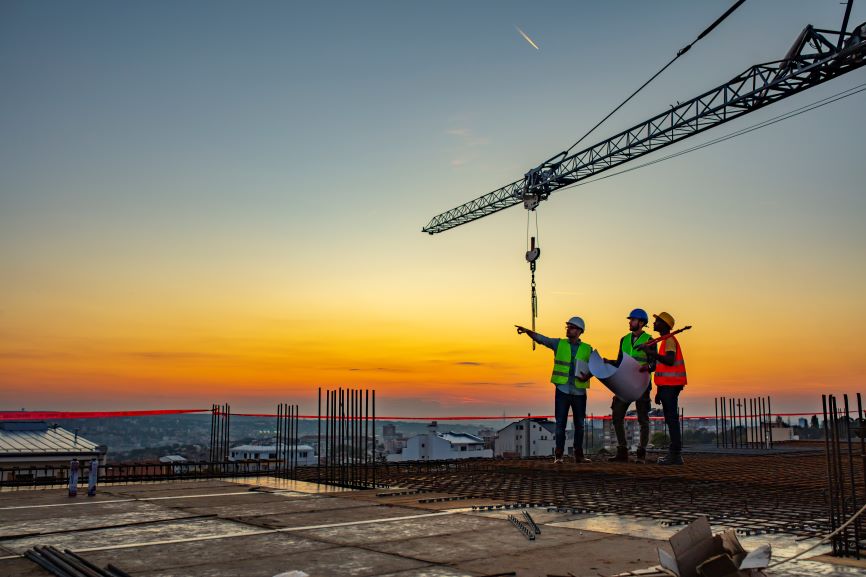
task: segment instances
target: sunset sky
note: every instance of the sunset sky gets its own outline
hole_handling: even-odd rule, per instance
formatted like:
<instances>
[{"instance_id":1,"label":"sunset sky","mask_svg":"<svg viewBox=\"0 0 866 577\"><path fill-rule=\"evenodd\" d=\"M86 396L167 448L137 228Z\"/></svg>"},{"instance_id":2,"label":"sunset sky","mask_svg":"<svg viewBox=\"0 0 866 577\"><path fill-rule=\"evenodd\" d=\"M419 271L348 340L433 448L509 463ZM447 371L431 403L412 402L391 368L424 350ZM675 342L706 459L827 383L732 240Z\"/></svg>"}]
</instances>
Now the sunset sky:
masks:
<instances>
[{"instance_id":1,"label":"sunset sky","mask_svg":"<svg viewBox=\"0 0 866 577\"><path fill-rule=\"evenodd\" d=\"M286 401L312 411L316 387L355 386L377 389L380 413L414 416L552 413L551 353L515 333L513 324L531 324L525 210L519 206L433 237L420 232L432 216L506 184L571 144L731 5L733 1L455 2L64 2L11 0L0 3L0 411L191 408L228 401L236 411L267 411ZM820 394L863 391L866 260L866 92L769 127L656 165L552 195L540 208L539 331L562 337L565 319L578 314L587 321L586 341L613 357L633 307L669 312L694 329L682 336L690 383L680 402L688 415L712 410L714 396L773 396L773 410L810 411L820 406ZM740 9L583 143L591 144L732 78L752 64L780 59L806 24L838 29L844 8L837 0L752 0ZM863 68L651 156L656 159L865 83ZM610 392L593 381L588 409L597 414L609 410ZM866 3L858 2L851 17L851 28L866 20Z\"/></svg>"}]
</instances>

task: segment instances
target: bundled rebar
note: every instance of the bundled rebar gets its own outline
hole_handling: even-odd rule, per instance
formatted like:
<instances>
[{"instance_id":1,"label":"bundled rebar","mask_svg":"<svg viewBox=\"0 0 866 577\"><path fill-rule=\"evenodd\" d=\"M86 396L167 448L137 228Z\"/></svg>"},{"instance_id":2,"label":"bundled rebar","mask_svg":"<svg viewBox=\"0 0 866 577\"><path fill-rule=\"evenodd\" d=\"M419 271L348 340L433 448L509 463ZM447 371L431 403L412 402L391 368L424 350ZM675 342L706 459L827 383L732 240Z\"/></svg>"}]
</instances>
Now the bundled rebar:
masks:
<instances>
[{"instance_id":1,"label":"bundled rebar","mask_svg":"<svg viewBox=\"0 0 866 577\"><path fill-rule=\"evenodd\" d=\"M128 573L109 563L104 569L99 567L68 549L61 551L51 546L37 546L24 552L24 556L32 561L53 575L60 577L131 577Z\"/></svg>"},{"instance_id":2,"label":"bundled rebar","mask_svg":"<svg viewBox=\"0 0 866 577\"><path fill-rule=\"evenodd\" d=\"M209 460L212 469L216 469L217 465L221 465L227 461L229 456L230 434L230 406L226 404L222 406L213 403L211 411L211 426L210 441Z\"/></svg>"},{"instance_id":3,"label":"bundled rebar","mask_svg":"<svg viewBox=\"0 0 866 577\"><path fill-rule=\"evenodd\" d=\"M316 480L321 483L356 488L376 486L375 406L376 402L375 390L361 389L338 389L325 391L324 414L322 410L322 388L318 392L318 427L319 463L316 470Z\"/></svg>"},{"instance_id":4,"label":"bundled rebar","mask_svg":"<svg viewBox=\"0 0 866 577\"><path fill-rule=\"evenodd\" d=\"M714 400L716 420L716 447L729 448L773 449L771 400L768 396L752 398L735 398L719 397Z\"/></svg>"},{"instance_id":5,"label":"bundled rebar","mask_svg":"<svg viewBox=\"0 0 866 577\"><path fill-rule=\"evenodd\" d=\"M851 416L854 411L849 406L848 394L843 395L843 403L840 408L834 395L822 395L827 470L829 516L831 532L841 527L851 516L855 514L866 500L866 440L864 440L864 417L861 394L857 392L857 401L856 420ZM862 521L858 518L831 539L832 549L835 556L860 558L866 551L866 538ZM860 440L852 439L852 434Z\"/></svg>"},{"instance_id":6,"label":"bundled rebar","mask_svg":"<svg viewBox=\"0 0 866 577\"><path fill-rule=\"evenodd\" d=\"M299 406L280 403L277 408L277 417L275 450L276 460L276 472L281 475L294 478L299 462Z\"/></svg>"}]
</instances>

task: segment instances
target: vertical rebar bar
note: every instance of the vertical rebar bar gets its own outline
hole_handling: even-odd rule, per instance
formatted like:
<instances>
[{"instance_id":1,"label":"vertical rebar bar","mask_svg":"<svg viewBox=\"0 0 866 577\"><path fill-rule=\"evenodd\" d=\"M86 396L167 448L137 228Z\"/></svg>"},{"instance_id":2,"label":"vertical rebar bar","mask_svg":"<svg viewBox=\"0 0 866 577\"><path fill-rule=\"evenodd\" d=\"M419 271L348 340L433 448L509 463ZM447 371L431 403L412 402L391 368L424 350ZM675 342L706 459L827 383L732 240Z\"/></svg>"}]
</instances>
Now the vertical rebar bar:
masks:
<instances>
[{"instance_id":1,"label":"vertical rebar bar","mask_svg":"<svg viewBox=\"0 0 866 577\"><path fill-rule=\"evenodd\" d=\"M768 440L769 448L771 449L773 448L772 417L771 402L771 398L767 395L767 409L769 426L768 429Z\"/></svg>"},{"instance_id":2,"label":"vertical rebar bar","mask_svg":"<svg viewBox=\"0 0 866 577\"><path fill-rule=\"evenodd\" d=\"M853 514L859 510L857 496L853 458L853 450L851 438L850 421L850 413L848 395L843 393L846 442L848 466L850 478L851 492L851 510ZM858 518L853 525L853 529L854 537L853 541L855 558L860 559L859 548L860 543L859 536L859 527L860 523Z\"/></svg>"},{"instance_id":3,"label":"vertical rebar bar","mask_svg":"<svg viewBox=\"0 0 866 577\"><path fill-rule=\"evenodd\" d=\"M715 426L715 431L716 445L719 449L719 419L718 398L714 398L714 404L715 418L714 422Z\"/></svg>"},{"instance_id":4,"label":"vertical rebar bar","mask_svg":"<svg viewBox=\"0 0 866 577\"><path fill-rule=\"evenodd\" d=\"M370 463L369 460L369 389L365 389L364 392L364 483L365 487L369 486L368 468Z\"/></svg>"},{"instance_id":5,"label":"vertical rebar bar","mask_svg":"<svg viewBox=\"0 0 866 577\"><path fill-rule=\"evenodd\" d=\"M828 405L828 399L827 395L822 394L823 423L824 429L825 451L827 470L827 478L829 506L829 517L831 533L836 531L836 520L835 487L834 486L830 437ZM831 539L832 551L835 557L838 553L838 539L835 537Z\"/></svg>"},{"instance_id":6,"label":"vertical rebar bar","mask_svg":"<svg viewBox=\"0 0 866 577\"><path fill-rule=\"evenodd\" d=\"M736 446L735 441L735 430L736 426L734 418L733 405L733 399L728 399L728 411L730 422L729 420L730 446L732 448Z\"/></svg>"},{"instance_id":7,"label":"vertical rebar bar","mask_svg":"<svg viewBox=\"0 0 866 577\"><path fill-rule=\"evenodd\" d=\"M848 516L847 509L847 501L845 493L845 485L843 477L843 469L841 461L841 441L839 437L839 412L835 395L830 395L831 409L831 415L834 452L834 458L833 462L837 493L838 515L840 526ZM841 534L841 545L842 553L845 557L849 555L849 545L848 528L846 527Z\"/></svg>"},{"instance_id":8,"label":"vertical rebar bar","mask_svg":"<svg viewBox=\"0 0 866 577\"><path fill-rule=\"evenodd\" d=\"M757 445L762 449L766 449L764 430L764 398L759 396L756 400L757 438Z\"/></svg>"},{"instance_id":9,"label":"vertical rebar bar","mask_svg":"<svg viewBox=\"0 0 866 577\"><path fill-rule=\"evenodd\" d=\"M866 421L863 420L863 401L860 396L860 393L857 393L857 428L860 438L860 460L863 461L863 500L866 501Z\"/></svg>"},{"instance_id":10,"label":"vertical rebar bar","mask_svg":"<svg viewBox=\"0 0 866 577\"><path fill-rule=\"evenodd\" d=\"M315 453L321 453L321 387L318 387L318 392L317 399L318 397L317 412L317 445ZM320 460L318 456L316 459L316 475L317 483L321 482Z\"/></svg>"},{"instance_id":11,"label":"vertical rebar bar","mask_svg":"<svg viewBox=\"0 0 866 577\"><path fill-rule=\"evenodd\" d=\"M376 458L376 392L374 388L372 392L372 424L373 458L372 479L374 488L376 485L376 477L378 462Z\"/></svg>"},{"instance_id":12,"label":"vertical rebar bar","mask_svg":"<svg viewBox=\"0 0 866 577\"><path fill-rule=\"evenodd\" d=\"M346 395L341 386L340 389L340 447L339 445L340 457L339 461L340 467L340 484L345 486L346 482Z\"/></svg>"},{"instance_id":13,"label":"vertical rebar bar","mask_svg":"<svg viewBox=\"0 0 866 577\"><path fill-rule=\"evenodd\" d=\"M330 481L332 484L336 483L337 477L337 389L334 389L331 393L331 453L330 457L331 465L331 476Z\"/></svg>"}]
</instances>

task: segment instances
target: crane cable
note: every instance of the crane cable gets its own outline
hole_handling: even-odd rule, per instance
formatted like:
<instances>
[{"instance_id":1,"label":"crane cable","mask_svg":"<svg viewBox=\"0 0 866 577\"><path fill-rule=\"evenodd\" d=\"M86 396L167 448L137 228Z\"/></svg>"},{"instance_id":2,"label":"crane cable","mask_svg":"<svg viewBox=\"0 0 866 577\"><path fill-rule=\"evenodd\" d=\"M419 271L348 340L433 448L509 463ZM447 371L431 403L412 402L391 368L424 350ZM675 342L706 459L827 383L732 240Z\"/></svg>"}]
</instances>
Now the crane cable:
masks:
<instances>
[{"instance_id":1,"label":"crane cable","mask_svg":"<svg viewBox=\"0 0 866 577\"><path fill-rule=\"evenodd\" d=\"M621 103L603 118L565 151L560 155L563 157L567 156L576 146L627 103L684 54L689 51L692 46L708 35L723 21L747 0L738 0L729 9L718 18L708 27L698 35L696 39L678 51L674 57Z\"/></svg>"},{"instance_id":2,"label":"crane cable","mask_svg":"<svg viewBox=\"0 0 866 577\"><path fill-rule=\"evenodd\" d=\"M538 222L538 212L534 210L532 211L527 211L527 245L526 260L529 262L531 275L531 313L532 331L535 332L538 313L538 304L535 275L536 267L536 262L540 256L540 232ZM535 236L531 236L530 228L531 218L531 213L535 213ZM532 349L535 350L536 346L535 340L532 338Z\"/></svg>"}]
</instances>

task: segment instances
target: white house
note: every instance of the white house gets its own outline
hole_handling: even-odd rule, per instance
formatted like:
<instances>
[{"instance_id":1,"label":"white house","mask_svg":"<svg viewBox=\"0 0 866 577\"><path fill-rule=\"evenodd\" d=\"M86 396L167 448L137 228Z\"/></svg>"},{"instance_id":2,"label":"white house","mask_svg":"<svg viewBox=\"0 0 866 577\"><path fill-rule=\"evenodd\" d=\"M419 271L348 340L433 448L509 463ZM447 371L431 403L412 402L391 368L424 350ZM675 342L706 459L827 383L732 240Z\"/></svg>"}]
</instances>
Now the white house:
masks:
<instances>
[{"instance_id":1,"label":"white house","mask_svg":"<svg viewBox=\"0 0 866 577\"><path fill-rule=\"evenodd\" d=\"M230 449L229 460L234 461L263 460L277 459L277 449L276 445L241 445ZM286 446L282 458L286 460L294 460L299 466L314 465L318 462L313 447L309 445L300 444L296 445Z\"/></svg>"},{"instance_id":2,"label":"white house","mask_svg":"<svg viewBox=\"0 0 866 577\"><path fill-rule=\"evenodd\" d=\"M493 458L493 450L484 448L484 440L479 437L465 433L446 432L442 434L431 429L431 432L417 435L408 439L405 446L399 454L390 454L386 457L389 462L428 460L442 460L472 458Z\"/></svg>"},{"instance_id":3,"label":"white house","mask_svg":"<svg viewBox=\"0 0 866 577\"><path fill-rule=\"evenodd\" d=\"M528 418L508 425L498 431L495 446L495 453L497 457L511 457L544 456L553 455L555 447L555 423L544 418Z\"/></svg>"}]
</instances>

